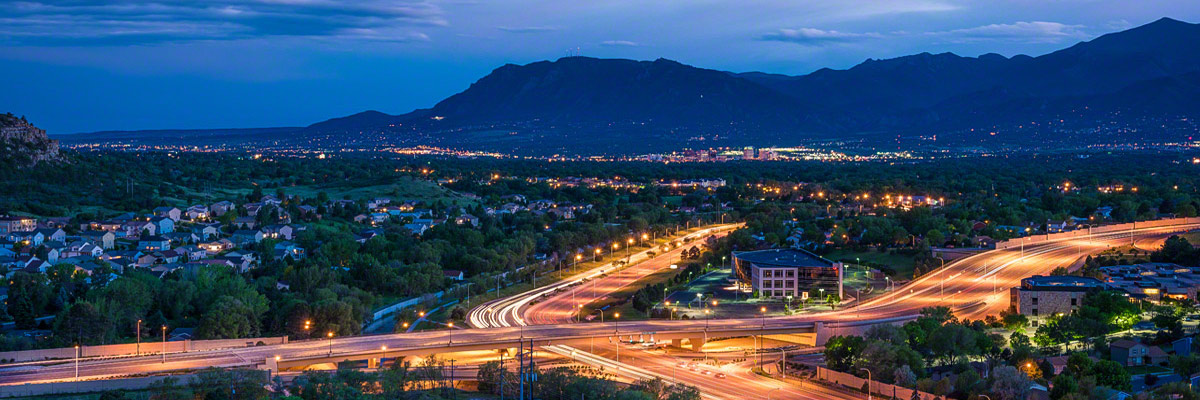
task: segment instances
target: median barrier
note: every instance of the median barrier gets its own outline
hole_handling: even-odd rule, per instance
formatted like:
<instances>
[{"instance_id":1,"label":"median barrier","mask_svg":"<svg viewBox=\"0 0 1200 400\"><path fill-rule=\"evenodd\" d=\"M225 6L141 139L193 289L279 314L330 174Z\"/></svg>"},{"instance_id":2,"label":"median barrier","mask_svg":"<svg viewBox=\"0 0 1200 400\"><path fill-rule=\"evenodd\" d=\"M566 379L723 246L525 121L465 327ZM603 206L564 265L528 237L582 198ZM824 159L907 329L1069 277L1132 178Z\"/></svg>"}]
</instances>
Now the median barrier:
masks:
<instances>
[{"instance_id":1,"label":"median barrier","mask_svg":"<svg viewBox=\"0 0 1200 400\"><path fill-rule=\"evenodd\" d=\"M204 351L229 348L250 347L258 345L273 345L287 343L287 337L264 337L256 338L205 340L193 340L158 342L146 341L139 345L135 343L91 346L81 346L79 357L85 358L94 357L108 357L142 355L196 351ZM0 352L0 359L9 362L23 362L59 359L72 359L76 356L74 347L59 348Z\"/></svg>"}]
</instances>

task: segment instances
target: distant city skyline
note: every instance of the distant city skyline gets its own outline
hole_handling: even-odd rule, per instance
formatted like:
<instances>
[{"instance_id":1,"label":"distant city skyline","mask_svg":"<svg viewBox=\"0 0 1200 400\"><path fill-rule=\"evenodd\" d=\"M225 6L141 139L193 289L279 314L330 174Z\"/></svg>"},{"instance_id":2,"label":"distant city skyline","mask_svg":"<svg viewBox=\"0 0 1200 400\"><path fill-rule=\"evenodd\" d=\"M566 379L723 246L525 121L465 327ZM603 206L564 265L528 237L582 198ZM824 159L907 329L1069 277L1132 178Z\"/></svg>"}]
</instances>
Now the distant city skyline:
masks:
<instances>
[{"instance_id":1,"label":"distant city skyline","mask_svg":"<svg viewBox=\"0 0 1200 400\"><path fill-rule=\"evenodd\" d=\"M748 6L741 2L666 2L432 1L363 0L350 6L327 0L170 2L165 4L138 0L59 3L36 1L0 3L0 91L0 110L24 115L53 134L130 129L298 126L369 109L395 114L431 106L505 63L525 63L571 55L640 59L668 58L699 67L739 72L756 71L797 75L825 67L844 69L869 58L889 58L922 52L952 52L969 57L987 53L1038 55L1107 33L1168 17L1190 22L1200 21L1200 4L1184 1L1165 1L1134 5L1120 1L1000 1L984 4L950 0L809 2L767 1Z\"/></svg>"}]
</instances>

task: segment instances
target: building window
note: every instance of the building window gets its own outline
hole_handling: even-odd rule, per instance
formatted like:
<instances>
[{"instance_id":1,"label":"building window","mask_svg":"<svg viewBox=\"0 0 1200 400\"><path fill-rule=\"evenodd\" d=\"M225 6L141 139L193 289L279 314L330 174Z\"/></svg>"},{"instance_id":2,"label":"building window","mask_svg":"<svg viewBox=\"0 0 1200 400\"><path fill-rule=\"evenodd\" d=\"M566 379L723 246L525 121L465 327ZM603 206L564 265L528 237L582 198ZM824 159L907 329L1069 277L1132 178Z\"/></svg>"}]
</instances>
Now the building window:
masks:
<instances>
[{"instance_id":1,"label":"building window","mask_svg":"<svg viewBox=\"0 0 1200 400\"><path fill-rule=\"evenodd\" d=\"M1037 297L1033 297L1032 299L1031 297L1031 304L1034 305L1038 305L1038 299Z\"/></svg>"},{"instance_id":2,"label":"building window","mask_svg":"<svg viewBox=\"0 0 1200 400\"><path fill-rule=\"evenodd\" d=\"M1031 315L1036 317L1036 316L1040 315L1038 313L1038 309L1035 308L1031 310Z\"/></svg>"},{"instance_id":3,"label":"building window","mask_svg":"<svg viewBox=\"0 0 1200 400\"><path fill-rule=\"evenodd\" d=\"M795 275L795 270L787 270L786 273L786 277L791 278L793 278Z\"/></svg>"},{"instance_id":4,"label":"building window","mask_svg":"<svg viewBox=\"0 0 1200 400\"><path fill-rule=\"evenodd\" d=\"M1035 320L1031 322L1031 326L1035 328L1038 327L1038 321Z\"/></svg>"},{"instance_id":5,"label":"building window","mask_svg":"<svg viewBox=\"0 0 1200 400\"><path fill-rule=\"evenodd\" d=\"M1076 306L1077 304L1077 298L1072 298L1071 301L1071 306Z\"/></svg>"}]
</instances>

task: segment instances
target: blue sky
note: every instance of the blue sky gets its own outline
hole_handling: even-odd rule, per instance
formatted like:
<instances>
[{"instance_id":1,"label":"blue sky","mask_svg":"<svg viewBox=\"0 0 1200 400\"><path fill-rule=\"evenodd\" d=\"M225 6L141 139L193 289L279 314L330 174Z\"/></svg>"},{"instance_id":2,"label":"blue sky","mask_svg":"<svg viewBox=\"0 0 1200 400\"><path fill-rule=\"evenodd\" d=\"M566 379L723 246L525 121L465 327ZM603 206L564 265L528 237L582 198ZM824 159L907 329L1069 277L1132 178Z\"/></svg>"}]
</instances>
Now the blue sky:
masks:
<instances>
[{"instance_id":1,"label":"blue sky","mask_svg":"<svg viewBox=\"0 0 1200 400\"><path fill-rule=\"evenodd\" d=\"M501 65L559 58L569 54L640 59L667 58L702 67L726 70L803 74L822 67L847 68L867 58L888 58L926 51L976 56L985 53L1038 55L1110 32L1168 17L1200 23L1200 2L1185 0L1134 2L1126 0L1008 0L974 1L941 0L819 1L777 0L568 0L208 0L10 0L0 2L0 97L0 110L24 115L53 134L115 129L298 126L369 109L397 114L432 105Z\"/></svg>"}]
</instances>

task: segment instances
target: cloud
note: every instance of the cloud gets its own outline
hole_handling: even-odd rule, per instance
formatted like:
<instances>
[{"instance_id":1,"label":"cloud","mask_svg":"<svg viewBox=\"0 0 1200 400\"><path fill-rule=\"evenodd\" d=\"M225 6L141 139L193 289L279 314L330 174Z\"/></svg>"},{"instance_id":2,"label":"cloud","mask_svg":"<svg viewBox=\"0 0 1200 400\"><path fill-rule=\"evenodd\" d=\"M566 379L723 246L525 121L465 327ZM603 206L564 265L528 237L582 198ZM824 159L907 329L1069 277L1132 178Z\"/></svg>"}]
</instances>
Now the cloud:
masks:
<instances>
[{"instance_id":1,"label":"cloud","mask_svg":"<svg viewBox=\"0 0 1200 400\"><path fill-rule=\"evenodd\" d=\"M800 44L806 46L823 46L829 44L841 43L866 39L883 37L877 33L858 33L842 32L834 30L824 30L813 28L801 28L797 29L780 29L777 31L760 36L760 40L771 41L780 41Z\"/></svg>"},{"instance_id":2,"label":"cloud","mask_svg":"<svg viewBox=\"0 0 1200 400\"><path fill-rule=\"evenodd\" d=\"M0 3L0 44L37 45L142 44L204 40L231 40L286 36L293 37L390 42L428 39L418 29L448 25L440 8L426 0L369 0L345 3L334 0L186 0L167 2L148 0L84 0L68 2L35 0Z\"/></svg>"},{"instance_id":3,"label":"cloud","mask_svg":"<svg viewBox=\"0 0 1200 400\"><path fill-rule=\"evenodd\" d=\"M618 47L636 47L641 45L636 42L625 40L608 40L601 42L601 46Z\"/></svg>"},{"instance_id":4,"label":"cloud","mask_svg":"<svg viewBox=\"0 0 1200 400\"><path fill-rule=\"evenodd\" d=\"M557 31L560 29L558 27L548 26L532 26L518 27L498 26L497 29L507 32L512 33L533 33L550 32Z\"/></svg>"},{"instance_id":5,"label":"cloud","mask_svg":"<svg viewBox=\"0 0 1200 400\"><path fill-rule=\"evenodd\" d=\"M1069 25L1055 22L1033 21L1031 22L1018 22L1010 24L992 24L969 28L927 33L930 35L946 37L955 42L1000 41L1036 43L1052 43L1061 41L1065 39L1076 39L1088 37L1087 33L1082 30L1083 25Z\"/></svg>"}]
</instances>

